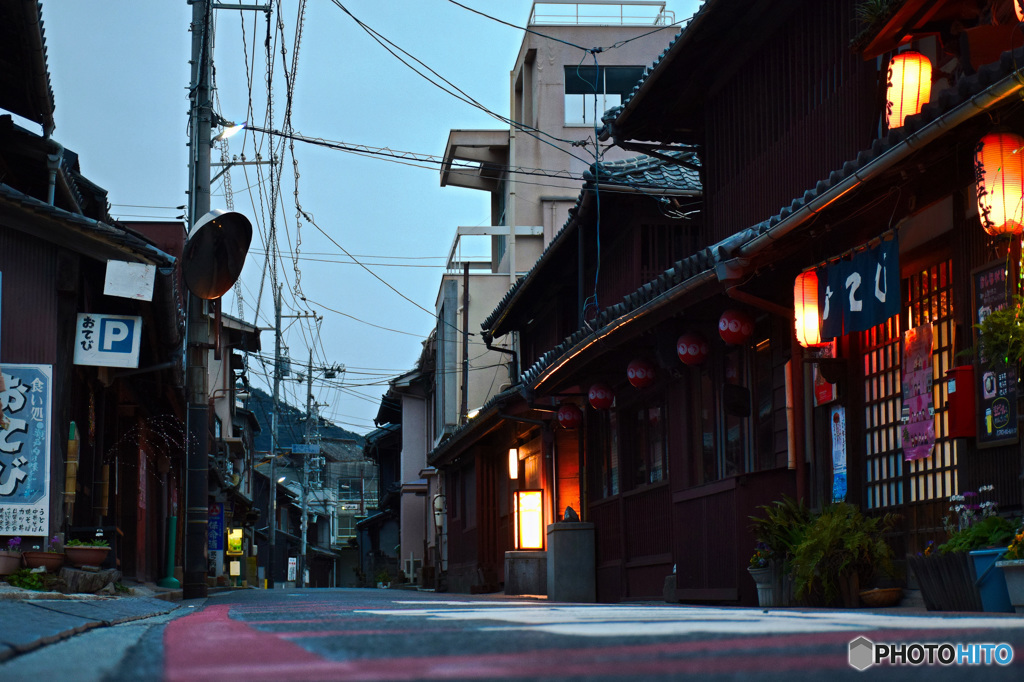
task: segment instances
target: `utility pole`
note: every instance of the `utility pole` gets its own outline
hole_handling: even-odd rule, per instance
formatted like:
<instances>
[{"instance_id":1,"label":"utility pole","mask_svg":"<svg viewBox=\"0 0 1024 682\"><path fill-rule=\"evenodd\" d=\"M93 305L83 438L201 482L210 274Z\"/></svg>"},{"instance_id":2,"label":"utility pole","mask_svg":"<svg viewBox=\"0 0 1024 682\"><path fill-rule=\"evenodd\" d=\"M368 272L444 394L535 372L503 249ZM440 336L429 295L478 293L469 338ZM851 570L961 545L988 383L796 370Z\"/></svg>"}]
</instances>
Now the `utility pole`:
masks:
<instances>
[{"instance_id":1,"label":"utility pole","mask_svg":"<svg viewBox=\"0 0 1024 682\"><path fill-rule=\"evenodd\" d=\"M299 587L306 587L307 551L308 525L309 465L309 453L302 453L303 465L301 485L301 549ZM306 403L307 411L306 436L305 440L308 444L311 432L312 402L312 374L313 370L312 361L312 351L310 348L307 372L307 399Z\"/></svg>"},{"instance_id":2,"label":"utility pole","mask_svg":"<svg viewBox=\"0 0 1024 682\"><path fill-rule=\"evenodd\" d=\"M276 535L276 495L277 489L276 466L276 460L279 450L278 424L279 420L279 400L281 373L281 317L280 284L274 291L275 319L275 344L273 384L272 429L272 445L270 469L268 510L269 518L267 565L267 585L269 589L275 588L274 575L274 566Z\"/></svg>"},{"instance_id":3,"label":"utility pole","mask_svg":"<svg viewBox=\"0 0 1024 682\"><path fill-rule=\"evenodd\" d=\"M208 567L208 444L209 419L207 397L207 358L209 338L209 319L204 313L205 302L190 291L188 295L186 345L187 442L186 449L186 521L184 551L184 574L183 595L186 599L205 598L208 593L206 578ZM189 228L210 211L210 144L211 132L210 47L212 35L211 8L207 0L193 0L192 5L192 23L190 138Z\"/></svg>"}]
</instances>

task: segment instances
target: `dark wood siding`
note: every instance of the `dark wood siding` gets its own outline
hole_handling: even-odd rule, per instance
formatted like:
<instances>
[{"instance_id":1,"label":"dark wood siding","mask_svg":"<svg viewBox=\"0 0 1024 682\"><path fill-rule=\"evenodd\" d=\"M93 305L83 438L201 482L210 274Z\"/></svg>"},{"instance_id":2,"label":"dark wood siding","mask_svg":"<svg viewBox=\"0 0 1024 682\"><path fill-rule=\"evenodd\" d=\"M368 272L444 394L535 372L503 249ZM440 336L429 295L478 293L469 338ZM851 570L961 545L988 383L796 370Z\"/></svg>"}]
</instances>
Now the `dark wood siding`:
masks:
<instances>
[{"instance_id":1,"label":"dark wood siding","mask_svg":"<svg viewBox=\"0 0 1024 682\"><path fill-rule=\"evenodd\" d=\"M0 358L5 362L24 364L57 364L58 299L55 290L57 247L9 229L0 229L0 272L2 276L2 300L0 304L2 319L0 326Z\"/></svg>"},{"instance_id":2,"label":"dark wood siding","mask_svg":"<svg viewBox=\"0 0 1024 682\"><path fill-rule=\"evenodd\" d=\"M802 11L793 13L785 29L751 56L719 92L708 99L704 160L709 241L717 241L772 216L871 144L877 135L881 105L875 61L865 62L847 47L857 26L853 19L854 0L805 3Z\"/></svg>"}]
</instances>

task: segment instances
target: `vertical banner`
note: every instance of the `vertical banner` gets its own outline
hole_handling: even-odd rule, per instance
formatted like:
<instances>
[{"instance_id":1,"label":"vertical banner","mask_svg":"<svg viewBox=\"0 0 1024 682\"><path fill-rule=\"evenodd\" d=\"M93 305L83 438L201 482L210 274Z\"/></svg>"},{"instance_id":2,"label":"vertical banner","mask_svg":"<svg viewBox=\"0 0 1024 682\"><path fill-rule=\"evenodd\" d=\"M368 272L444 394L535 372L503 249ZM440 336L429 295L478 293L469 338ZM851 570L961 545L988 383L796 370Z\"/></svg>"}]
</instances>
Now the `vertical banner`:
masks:
<instances>
[{"instance_id":1,"label":"vertical banner","mask_svg":"<svg viewBox=\"0 0 1024 682\"><path fill-rule=\"evenodd\" d=\"M977 447L986 447L1017 442L1018 437L1017 396L1017 372L1015 367L989 368L987 358L979 356L978 369L975 373L977 414ZM991 313L1005 308L1011 301L1005 263L998 260L972 272L973 298L973 308L972 315L974 324L979 324ZM976 328L974 334L974 347L980 348Z\"/></svg>"},{"instance_id":2,"label":"vertical banner","mask_svg":"<svg viewBox=\"0 0 1024 682\"><path fill-rule=\"evenodd\" d=\"M52 397L52 365L10 365L0 364L0 535L48 536Z\"/></svg>"},{"instance_id":3,"label":"vertical banner","mask_svg":"<svg viewBox=\"0 0 1024 682\"><path fill-rule=\"evenodd\" d=\"M222 551L224 548L224 507L222 503L211 503L209 506L208 519L208 551Z\"/></svg>"},{"instance_id":4,"label":"vertical banner","mask_svg":"<svg viewBox=\"0 0 1024 682\"><path fill-rule=\"evenodd\" d=\"M933 343L932 324L927 324L905 331L903 340L901 437L905 460L909 461L929 457L934 450L935 440L935 421L934 416L932 355Z\"/></svg>"},{"instance_id":5,"label":"vertical banner","mask_svg":"<svg viewBox=\"0 0 1024 682\"><path fill-rule=\"evenodd\" d=\"M830 409L830 419L832 442L833 484L833 492L832 499L834 503L844 501L847 493L847 453L845 407L836 405Z\"/></svg>"}]
</instances>

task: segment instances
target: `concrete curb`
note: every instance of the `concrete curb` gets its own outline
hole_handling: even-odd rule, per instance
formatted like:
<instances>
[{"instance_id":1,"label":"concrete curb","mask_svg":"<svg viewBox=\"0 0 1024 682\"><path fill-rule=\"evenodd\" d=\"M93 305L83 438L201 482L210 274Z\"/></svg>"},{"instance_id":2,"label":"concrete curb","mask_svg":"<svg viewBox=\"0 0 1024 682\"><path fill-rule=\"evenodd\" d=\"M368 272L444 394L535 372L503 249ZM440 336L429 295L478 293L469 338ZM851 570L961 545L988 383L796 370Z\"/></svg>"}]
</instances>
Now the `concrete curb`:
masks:
<instances>
[{"instance_id":1,"label":"concrete curb","mask_svg":"<svg viewBox=\"0 0 1024 682\"><path fill-rule=\"evenodd\" d=\"M0 602L0 663L18 655L97 627L104 627L165 614L178 609L179 605L165 598L156 597L100 597L76 595L51 595L55 593L31 593L31 598L5 596Z\"/></svg>"}]
</instances>

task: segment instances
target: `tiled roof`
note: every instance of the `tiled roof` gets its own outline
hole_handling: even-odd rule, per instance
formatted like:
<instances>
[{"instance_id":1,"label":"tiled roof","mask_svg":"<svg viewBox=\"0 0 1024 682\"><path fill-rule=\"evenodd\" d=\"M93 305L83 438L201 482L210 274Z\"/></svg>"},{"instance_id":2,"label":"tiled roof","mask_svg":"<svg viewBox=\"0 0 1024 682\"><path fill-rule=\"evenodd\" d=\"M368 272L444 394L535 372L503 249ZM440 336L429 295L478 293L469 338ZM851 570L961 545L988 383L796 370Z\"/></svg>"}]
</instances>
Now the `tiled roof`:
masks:
<instances>
[{"instance_id":1,"label":"tiled roof","mask_svg":"<svg viewBox=\"0 0 1024 682\"><path fill-rule=\"evenodd\" d=\"M664 160L649 156L641 156L623 160L604 162L592 166L582 174L587 187L592 186L599 177L601 184L613 184L634 187L684 191L701 191L702 187L697 168L699 161L695 153L671 151L665 154L691 165L691 167L669 163Z\"/></svg>"},{"instance_id":2,"label":"tiled roof","mask_svg":"<svg viewBox=\"0 0 1024 682\"><path fill-rule=\"evenodd\" d=\"M466 439L471 434L488 423L498 410L506 405L514 398L520 394L520 386L512 386L489 399L480 409L477 416L456 428L449 437L428 453L427 461L428 465L435 466L455 446Z\"/></svg>"},{"instance_id":3,"label":"tiled roof","mask_svg":"<svg viewBox=\"0 0 1024 682\"><path fill-rule=\"evenodd\" d=\"M671 163L663 159L647 156L641 156L629 159L592 164L584 174L584 185L561 230L554 236L529 272L512 286L495 308L481 324L485 335L489 335L490 330L525 285L550 258L552 254L566 239L588 194L593 192L595 187L614 185L629 187L653 194L679 192L702 192L702 186L696 169ZM665 155L677 158L690 165L700 165L694 152L668 151Z\"/></svg>"},{"instance_id":4,"label":"tiled roof","mask_svg":"<svg viewBox=\"0 0 1024 682\"><path fill-rule=\"evenodd\" d=\"M23 193L7 185L0 183L0 203L5 202L18 206L23 210L51 219L72 227L99 243L108 245L112 256L118 253L132 252L145 261L162 265L173 263L176 259L161 251L141 237L123 228L100 222L76 213L69 212Z\"/></svg>"}]
</instances>

